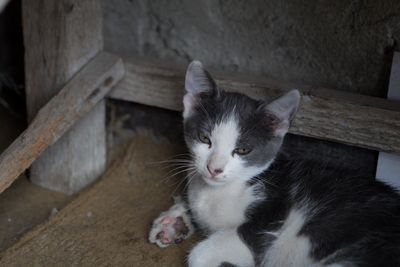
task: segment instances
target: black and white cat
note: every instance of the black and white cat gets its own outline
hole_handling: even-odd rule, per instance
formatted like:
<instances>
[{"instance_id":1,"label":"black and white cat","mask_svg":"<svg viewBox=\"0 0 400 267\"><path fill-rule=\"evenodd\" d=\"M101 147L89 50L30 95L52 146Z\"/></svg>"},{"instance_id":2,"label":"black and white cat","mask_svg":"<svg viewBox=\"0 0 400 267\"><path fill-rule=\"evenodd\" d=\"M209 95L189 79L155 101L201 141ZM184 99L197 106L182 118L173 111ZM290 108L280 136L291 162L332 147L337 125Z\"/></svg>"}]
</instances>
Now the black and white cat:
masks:
<instances>
[{"instance_id":1,"label":"black and white cat","mask_svg":"<svg viewBox=\"0 0 400 267\"><path fill-rule=\"evenodd\" d=\"M270 267L287 266L400 266L400 196L395 190L380 182L350 174L342 174L311 162L286 159L279 152L285 135L300 103L300 93L296 90L291 91L271 103L253 100L244 95L220 91L211 77L197 60L189 65L186 75L183 118L185 139L192 156L192 167L196 170L188 186L187 197L176 200L176 204L154 221L149 240L163 247L182 241L194 232L194 225L208 236L193 248L188 257L188 265L194 267L239 266L266 266Z\"/></svg>"}]
</instances>

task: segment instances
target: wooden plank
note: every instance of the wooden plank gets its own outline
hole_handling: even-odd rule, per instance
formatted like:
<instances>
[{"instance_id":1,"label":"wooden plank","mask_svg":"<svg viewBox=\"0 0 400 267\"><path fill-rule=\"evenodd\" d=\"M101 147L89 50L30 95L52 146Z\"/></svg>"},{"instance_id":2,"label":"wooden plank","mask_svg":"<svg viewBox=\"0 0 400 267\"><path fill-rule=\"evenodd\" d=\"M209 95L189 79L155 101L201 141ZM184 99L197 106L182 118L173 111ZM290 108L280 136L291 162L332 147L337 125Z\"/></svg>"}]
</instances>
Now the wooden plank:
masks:
<instances>
[{"instance_id":1,"label":"wooden plank","mask_svg":"<svg viewBox=\"0 0 400 267\"><path fill-rule=\"evenodd\" d=\"M25 51L25 70L27 109L29 122L35 116L39 109L45 105L65 84L69 79L91 59L103 49L102 26L102 17L100 0L23 0L22 4ZM74 193L91 182L104 172L106 161L105 104L100 103L96 107L60 140L40 157L32 166L30 170L30 178L32 182L50 189L68 193Z\"/></svg>"},{"instance_id":2,"label":"wooden plank","mask_svg":"<svg viewBox=\"0 0 400 267\"><path fill-rule=\"evenodd\" d=\"M303 95L301 107L290 132L294 134L318 138L376 150L396 153L400 153L400 106L395 102L389 100L347 93L321 88L314 88L307 86L298 87L292 84L271 80L265 78L239 77L235 75L216 75L218 85L225 90L243 93L257 99L270 100L293 88L299 88ZM178 111L182 110L182 103L184 74L184 70L179 70L151 65L126 63L126 76L109 95L110 97Z\"/></svg>"},{"instance_id":3,"label":"wooden plank","mask_svg":"<svg viewBox=\"0 0 400 267\"><path fill-rule=\"evenodd\" d=\"M27 169L38 156L46 149L57 141L75 123L99 103L110 90L124 75L124 68L121 59L113 55L102 52L91 61L63 87L61 91L46 104L38 113L29 126L0 156L0 192L4 191L23 171ZM91 139L83 139L88 142Z\"/></svg>"}]
</instances>

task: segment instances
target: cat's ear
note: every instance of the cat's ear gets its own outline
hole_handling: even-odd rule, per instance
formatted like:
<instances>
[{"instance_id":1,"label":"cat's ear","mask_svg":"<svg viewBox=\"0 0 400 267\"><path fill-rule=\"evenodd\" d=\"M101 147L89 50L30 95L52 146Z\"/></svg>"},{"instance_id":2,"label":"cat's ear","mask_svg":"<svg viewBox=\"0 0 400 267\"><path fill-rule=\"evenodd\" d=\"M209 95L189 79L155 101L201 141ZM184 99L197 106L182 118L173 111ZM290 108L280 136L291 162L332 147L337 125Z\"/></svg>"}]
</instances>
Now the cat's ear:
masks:
<instances>
[{"instance_id":1,"label":"cat's ear","mask_svg":"<svg viewBox=\"0 0 400 267\"><path fill-rule=\"evenodd\" d=\"M212 95L216 90L216 83L208 72L202 66L201 62L197 61L192 61L188 67L186 72L185 83L185 87L186 93L183 100L184 105L184 109L183 116L185 118L189 116L198 101L200 101L200 97L207 94Z\"/></svg>"},{"instance_id":2,"label":"cat's ear","mask_svg":"<svg viewBox=\"0 0 400 267\"><path fill-rule=\"evenodd\" d=\"M189 94L197 95L203 93L211 93L215 90L216 86L215 82L207 70L204 69L202 63L196 60L190 63L188 67L186 72L185 83L185 89Z\"/></svg>"},{"instance_id":3,"label":"cat's ear","mask_svg":"<svg viewBox=\"0 0 400 267\"><path fill-rule=\"evenodd\" d=\"M273 121L272 125L275 136L283 137L288 131L291 122L294 118L300 103L301 96L298 90L292 90L265 106L265 109L269 115L273 115Z\"/></svg>"}]
</instances>

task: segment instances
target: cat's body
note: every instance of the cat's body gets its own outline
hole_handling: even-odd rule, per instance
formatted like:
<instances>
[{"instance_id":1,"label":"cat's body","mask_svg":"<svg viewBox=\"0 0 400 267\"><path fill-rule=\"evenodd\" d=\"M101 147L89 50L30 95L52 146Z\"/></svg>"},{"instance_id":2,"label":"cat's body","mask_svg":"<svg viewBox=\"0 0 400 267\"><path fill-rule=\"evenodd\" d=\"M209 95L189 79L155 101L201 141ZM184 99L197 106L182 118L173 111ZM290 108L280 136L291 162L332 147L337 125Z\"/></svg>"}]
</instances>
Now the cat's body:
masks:
<instances>
[{"instance_id":1,"label":"cat's body","mask_svg":"<svg viewBox=\"0 0 400 267\"><path fill-rule=\"evenodd\" d=\"M248 221L240 226L238 232L243 239L258 256L256 262L268 266L328 266L333 263L342 266L400 266L400 197L392 188L370 178L357 176L353 173L343 173L338 168L332 169L318 165L314 162L308 162L300 160L301 164L285 159L279 160L267 171L262 175L264 181L269 181L265 185L266 198L263 202L248 210ZM296 265L296 261L308 263ZM269 232L264 237L260 232ZM269 234L270 240L266 238Z\"/></svg>"},{"instance_id":2,"label":"cat's body","mask_svg":"<svg viewBox=\"0 0 400 267\"><path fill-rule=\"evenodd\" d=\"M213 80L197 61L190 65L186 77L186 88L184 117L185 139L193 157L191 167L197 171L190 178L185 203L177 203L173 209L175 213L164 213L154 223L150 241L165 246L187 237L192 228L187 224L189 231L178 222L189 221L186 211L176 216L176 207L183 211L187 208L193 221L208 237L197 245L189 254L188 261L190 266L292 266L400 266L400 196L391 188L379 182L319 166L314 163L296 159L288 159L278 154L281 145L299 104L300 97L297 91L292 91L272 103L265 103L237 94L218 91Z\"/></svg>"}]
</instances>

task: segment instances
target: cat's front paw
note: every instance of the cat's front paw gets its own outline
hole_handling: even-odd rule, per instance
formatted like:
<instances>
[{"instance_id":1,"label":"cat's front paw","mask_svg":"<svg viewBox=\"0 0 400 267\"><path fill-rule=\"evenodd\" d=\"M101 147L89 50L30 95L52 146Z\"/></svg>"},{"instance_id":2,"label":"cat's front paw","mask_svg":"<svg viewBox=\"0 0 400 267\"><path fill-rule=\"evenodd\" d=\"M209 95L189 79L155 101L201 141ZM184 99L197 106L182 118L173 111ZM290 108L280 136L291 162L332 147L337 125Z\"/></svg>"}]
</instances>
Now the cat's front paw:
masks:
<instances>
[{"instance_id":1,"label":"cat's front paw","mask_svg":"<svg viewBox=\"0 0 400 267\"><path fill-rule=\"evenodd\" d=\"M149 236L149 241L158 245L159 247L164 248L172 244L176 244L180 243L194 233L194 228L187 213L184 203L178 199L175 204L169 210L162 213L160 215L158 218L154 220Z\"/></svg>"}]
</instances>

